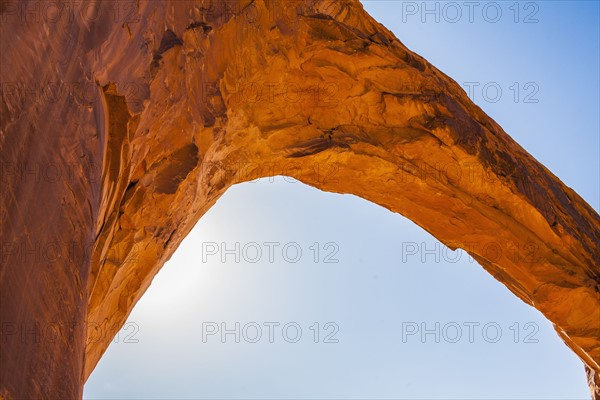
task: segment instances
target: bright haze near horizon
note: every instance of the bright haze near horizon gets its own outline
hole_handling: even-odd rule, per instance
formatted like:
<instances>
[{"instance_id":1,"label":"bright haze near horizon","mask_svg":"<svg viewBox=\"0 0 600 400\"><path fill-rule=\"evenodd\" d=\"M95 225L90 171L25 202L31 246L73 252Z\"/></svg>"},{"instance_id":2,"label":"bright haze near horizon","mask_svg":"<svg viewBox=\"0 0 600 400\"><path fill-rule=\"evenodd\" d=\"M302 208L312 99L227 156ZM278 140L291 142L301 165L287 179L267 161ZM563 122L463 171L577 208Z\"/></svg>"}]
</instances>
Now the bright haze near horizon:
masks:
<instances>
[{"instance_id":1,"label":"bright haze near horizon","mask_svg":"<svg viewBox=\"0 0 600 400\"><path fill-rule=\"evenodd\" d=\"M155 278L85 385L84 398L375 398L590 399L582 363L555 333L551 324L538 311L522 302L462 251L452 252L408 219L354 196L322 192L289 178L277 177L233 186L199 222ZM363 1L364 7L407 46L471 91L472 99L503 127L514 139L598 211L599 207L599 2L494 2L479 2L471 17L463 2L449 3L422 2Z\"/></svg>"}]
</instances>

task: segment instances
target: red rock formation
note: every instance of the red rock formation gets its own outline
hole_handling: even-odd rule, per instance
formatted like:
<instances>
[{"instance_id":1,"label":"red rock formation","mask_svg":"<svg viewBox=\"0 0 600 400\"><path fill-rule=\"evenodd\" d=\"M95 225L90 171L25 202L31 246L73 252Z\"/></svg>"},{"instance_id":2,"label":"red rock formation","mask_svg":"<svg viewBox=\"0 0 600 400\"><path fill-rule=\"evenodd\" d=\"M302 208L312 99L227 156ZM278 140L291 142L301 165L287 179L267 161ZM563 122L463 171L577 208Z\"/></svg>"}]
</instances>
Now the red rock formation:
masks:
<instances>
[{"instance_id":1,"label":"red rock formation","mask_svg":"<svg viewBox=\"0 0 600 400\"><path fill-rule=\"evenodd\" d=\"M459 85L406 47L365 12L357 1L180 0L103 2L7 1L0 1L1 82L0 119L2 263L0 274L2 337L0 352L0 398L81 397L82 385L142 294L194 224L231 185L258 177L284 173L325 191L355 194L408 217L451 248L463 248L519 298L541 311L555 325L557 332L586 365L590 382L600 385L600 217L588 204L517 144L494 121L470 101ZM484 251L491 242L501 249L500 253Z\"/></svg>"}]
</instances>

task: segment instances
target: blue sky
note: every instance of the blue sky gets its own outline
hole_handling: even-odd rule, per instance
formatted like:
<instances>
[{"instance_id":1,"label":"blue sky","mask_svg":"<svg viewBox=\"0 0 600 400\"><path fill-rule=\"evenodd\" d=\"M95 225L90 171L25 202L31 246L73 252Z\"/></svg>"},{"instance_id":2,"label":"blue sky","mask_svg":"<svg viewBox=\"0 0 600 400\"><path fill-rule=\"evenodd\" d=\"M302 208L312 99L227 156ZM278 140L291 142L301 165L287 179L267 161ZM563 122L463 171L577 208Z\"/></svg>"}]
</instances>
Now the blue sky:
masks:
<instances>
[{"instance_id":1,"label":"blue sky","mask_svg":"<svg viewBox=\"0 0 600 400\"><path fill-rule=\"evenodd\" d=\"M539 312L520 301L464 253L445 250L435 239L405 218L354 196L324 193L287 178L278 177L232 187L201 220L153 282L87 382L83 396L90 399L123 398L475 398L589 399L582 365ZM439 2L439 23L433 14L423 14L422 2L364 1L365 8L409 47L459 82L478 82L473 100L501 125L511 136L595 208L599 210L599 5L592 2L496 2L503 15L494 23L496 5L480 1L469 23L468 9L457 1L463 15L453 24L452 4ZM239 243L239 262L223 251L223 244L231 250ZM236 323L240 325L239 344L233 332L221 337L222 327L235 331ZM269 260L269 246L273 247L273 260ZM496 100L496 88L503 92Z\"/></svg>"}]
</instances>

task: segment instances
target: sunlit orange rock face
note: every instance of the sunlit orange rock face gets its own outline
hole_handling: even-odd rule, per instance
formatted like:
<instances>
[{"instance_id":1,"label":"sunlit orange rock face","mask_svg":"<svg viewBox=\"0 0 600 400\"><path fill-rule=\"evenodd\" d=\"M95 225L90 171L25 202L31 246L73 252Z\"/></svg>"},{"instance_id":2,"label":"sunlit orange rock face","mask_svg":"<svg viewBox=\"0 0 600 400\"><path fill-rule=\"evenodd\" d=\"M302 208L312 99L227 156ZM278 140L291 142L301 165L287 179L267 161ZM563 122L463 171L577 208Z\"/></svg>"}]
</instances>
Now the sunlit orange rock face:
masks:
<instances>
[{"instance_id":1,"label":"sunlit orange rock face","mask_svg":"<svg viewBox=\"0 0 600 400\"><path fill-rule=\"evenodd\" d=\"M411 51L363 10L359 1L171 0L100 2L4 1L0 1L1 88L0 153L2 168L0 223L2 240L0 279L2 338L0 350L0 398L76 398L106 348L152 280L197 221L231 185L264 176L285 174L325 191L356 194L411 219L453 249L462 247L521 300L537 308L554 324L559 335L584 363L593 393L599 399L600 338L600 217L588 204L510 138L501 127L470 101L458 84Z\"/></svg>"}]
</instances>

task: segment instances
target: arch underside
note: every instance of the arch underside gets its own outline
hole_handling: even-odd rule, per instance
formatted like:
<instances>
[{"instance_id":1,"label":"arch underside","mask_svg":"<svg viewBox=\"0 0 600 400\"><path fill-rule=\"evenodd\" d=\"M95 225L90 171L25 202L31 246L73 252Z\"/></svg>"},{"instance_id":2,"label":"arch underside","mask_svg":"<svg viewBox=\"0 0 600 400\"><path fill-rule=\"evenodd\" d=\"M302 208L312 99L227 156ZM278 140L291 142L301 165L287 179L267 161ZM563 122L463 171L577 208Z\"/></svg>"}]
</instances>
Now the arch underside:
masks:
<instances>
[{"instance_id":1,"label":"arch underside","mask_svg":"<svg viewBox=\"0 0 600 400\"><path fill-rule=\"evenodd\" d=\"M2 80L83 82L95 88L97 96L74 99L72 95L27 106L2 99L0 153L12 165L59 163L72 166L61 181L24 181L18 174L10 175L2 194L2 231L7 240L45 243L51 238L75 245L69 257L52 263L27 259L17 252L8 252L0 274L3 321L21 324L75 321L71 330L61 330L63 342L2 346L1 370L11 363L33 365L28 375L2 371L1 388L8 397L49 393L81 396L82 385L155 275L199 219L231 185L261 177L285 174L324 191L354 194L406 216L452 249L462 248L523 301L537 308L552 322L561 338L584 362L596 396L600 379L600 217L587 203L510 138L499 125L473 104L457 83L410 50L352 0L294 2L292 19L289 8L261 0L224 1L139 1L139 22L125 24L111 16L91 26L76 18L48 32L40 25L2 24L1 48L13 65L2 69ZM11 42L4 33L11 30L47 49L52 69L34 62L41 49ZM493 244L500 252L485 251ZM55 362L40 363L44 356Z\"/></svg>"}]
</instances>

